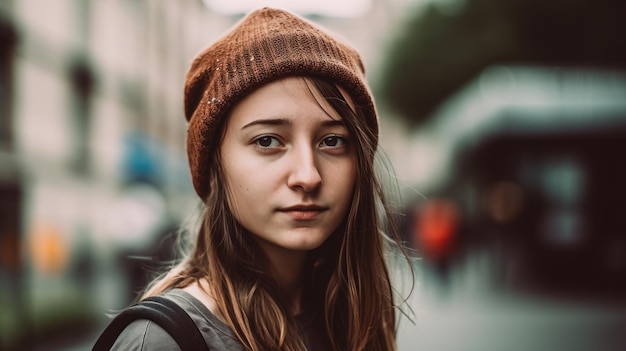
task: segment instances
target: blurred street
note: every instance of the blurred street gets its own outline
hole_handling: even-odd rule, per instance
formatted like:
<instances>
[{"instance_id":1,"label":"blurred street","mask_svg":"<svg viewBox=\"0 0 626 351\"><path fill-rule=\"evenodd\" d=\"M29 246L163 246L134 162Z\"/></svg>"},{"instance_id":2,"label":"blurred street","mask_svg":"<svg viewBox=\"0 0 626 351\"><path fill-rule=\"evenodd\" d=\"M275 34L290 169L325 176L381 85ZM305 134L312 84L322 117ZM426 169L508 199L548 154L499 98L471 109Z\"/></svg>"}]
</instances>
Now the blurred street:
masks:
<instances>
[{"instance_id":1,"label":"blurred street","mask_svg":"<svg viewBox=\"0 0 626 351\"><path fill-rule=\"evenodd\" d=\"M426 286L420 296L414 296L412 304L416 314L416 325L404 322L399 333L399 350L466 351L557 351L561 350L576 351L616 351L624 349L626 330L626 301L597 296L574 296L554 295L538 292L525 292L496 286L493 280L493 271L484 257L475 259L462 271L454 274L447 289Z\"/></svg>"}]
</instances>

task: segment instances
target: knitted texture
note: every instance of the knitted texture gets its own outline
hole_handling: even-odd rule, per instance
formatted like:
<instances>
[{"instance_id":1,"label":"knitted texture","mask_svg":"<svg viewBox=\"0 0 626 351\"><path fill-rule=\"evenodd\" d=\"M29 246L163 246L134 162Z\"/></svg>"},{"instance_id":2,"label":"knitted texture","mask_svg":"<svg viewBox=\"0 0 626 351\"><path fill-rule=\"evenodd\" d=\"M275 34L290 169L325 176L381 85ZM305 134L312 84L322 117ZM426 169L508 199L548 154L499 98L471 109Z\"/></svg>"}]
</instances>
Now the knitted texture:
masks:
<instances>
[{"instance_id":1,"label":"knitted texture","mask_svg":"<svg viewBox=\"0 0 626 351\"><path fill-rule=\"evenodd\" d=\"M348 45L339 41L312 23L296 15L279 9L263 8L250 13L221 38L198 55L193 62L186 77L184 97L185 113L188 122L187 150L193 184L198 195L205 200L209 190L209 159L218 147L220 136L218 129L232 107L248 93L266 83L289 76L305 76L322 78L337 84L346 90L357 106L365 111L367 126L378 136L378 124L374 102L364 76L364 66L358 53Z\"/></svg>"}]
</instances>

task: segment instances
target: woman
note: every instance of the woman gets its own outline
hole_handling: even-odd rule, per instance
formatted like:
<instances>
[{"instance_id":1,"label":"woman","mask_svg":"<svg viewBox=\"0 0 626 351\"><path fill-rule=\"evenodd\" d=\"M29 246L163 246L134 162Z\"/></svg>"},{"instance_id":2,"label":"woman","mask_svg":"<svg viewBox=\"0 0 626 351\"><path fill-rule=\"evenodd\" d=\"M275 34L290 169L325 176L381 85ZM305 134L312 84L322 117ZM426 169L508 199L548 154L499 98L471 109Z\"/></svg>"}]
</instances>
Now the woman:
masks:
<instances>
[{"instance_id":1,"label":"woman","mask_svg":"<svg viewBox=\"0 0 626 351\"><path fill-rule=\"evenodd\" d=\"M365 81L362 62L355 51L300 17L281 10L264 8L248 15L226 35L200 54L192 64L185 85L185 111L189 124L187 149L194 188L205 204L191 250L181 262L148 289L142 298L160 294L174 300L193 318L210 350L395 350L395 308L385 254L394 247L383 232L377 208L386 209L380 186L374 174L374 156L377 150L378 123L373 100ZM157 325L146 320L134 321L120 336L112 349L178 350L173 339Z\"/></svg>"}]
</instances>

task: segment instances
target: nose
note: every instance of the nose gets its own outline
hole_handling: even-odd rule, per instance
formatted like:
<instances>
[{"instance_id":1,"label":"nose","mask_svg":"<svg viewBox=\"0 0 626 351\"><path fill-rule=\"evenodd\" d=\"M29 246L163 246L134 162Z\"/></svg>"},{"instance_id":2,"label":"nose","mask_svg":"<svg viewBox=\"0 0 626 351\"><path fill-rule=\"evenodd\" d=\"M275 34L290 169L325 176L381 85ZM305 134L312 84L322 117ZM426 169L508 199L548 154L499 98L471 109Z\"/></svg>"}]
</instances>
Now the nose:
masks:
<instances>
[{"instance_id":1,"label":"nose","mask_svg":"<svg viewBox=\"0 0 626 351\"><path fill-rule=\"evenodd\" d=\"M322 178L319 171L316 161L314 150L308 147L297 150L294 150L291 161L291 171L288 177L287 184L291 189L300 189L308 193L316 190L322 182Z\"/></svg>"}]
</instances>

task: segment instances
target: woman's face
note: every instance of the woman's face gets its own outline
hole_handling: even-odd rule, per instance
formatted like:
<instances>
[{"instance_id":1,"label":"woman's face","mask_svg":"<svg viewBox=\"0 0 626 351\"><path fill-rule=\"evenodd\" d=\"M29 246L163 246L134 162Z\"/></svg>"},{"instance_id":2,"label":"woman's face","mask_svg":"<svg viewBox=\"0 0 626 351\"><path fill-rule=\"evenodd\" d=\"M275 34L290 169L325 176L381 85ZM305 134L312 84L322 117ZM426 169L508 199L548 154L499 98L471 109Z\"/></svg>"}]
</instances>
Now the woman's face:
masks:
<instances>
[{"instance_id":1,"label":"woman's face","mask_svg":"<svg viewBox=\"0 0 626 351\"><path fill-rule=\"evenodd\" d=\"M220 150L230 205L234 215L241 225L254 235L257 242L269 254L282 251L307 251L318 247L335 231L347 214L355 187L356 158L350 136L340 117L313 88L309 88L302 78L293 77L283 79L264 85L240 101L231 112Z\"/></svg>"}]
</instances>

